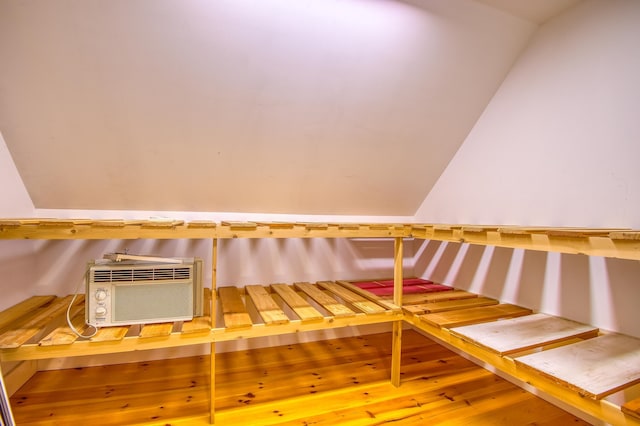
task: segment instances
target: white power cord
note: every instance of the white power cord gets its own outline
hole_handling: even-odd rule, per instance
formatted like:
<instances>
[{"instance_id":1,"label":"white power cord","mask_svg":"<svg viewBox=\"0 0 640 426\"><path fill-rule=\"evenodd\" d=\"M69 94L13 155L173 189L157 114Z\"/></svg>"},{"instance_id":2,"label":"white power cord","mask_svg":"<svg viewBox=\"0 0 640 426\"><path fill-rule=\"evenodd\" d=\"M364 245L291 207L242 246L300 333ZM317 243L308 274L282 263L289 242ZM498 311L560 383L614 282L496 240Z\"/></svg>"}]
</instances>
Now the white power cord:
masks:
<instances>
[{"instance_id":1,"label":"white power cord","mask_svg":"<svg viewBox=\"0 0 640 426\"><path fill-rule=\"evenodd\" d=\"M66 312L66 317L67 323L72 332L74 332L78 337L83 338L89 338L94 337L97 333L99 329L91 324L86 324L94 329L93 333L89 335L85 335L78 331L74 326L71 321L70 314L71 309L78 295L78 292L82 283L81 281L76 288L74 292L74 296L70 302ZM88 277L89 269L87 269L84 276L85 281Z\"/></svg>"}]
</instances>

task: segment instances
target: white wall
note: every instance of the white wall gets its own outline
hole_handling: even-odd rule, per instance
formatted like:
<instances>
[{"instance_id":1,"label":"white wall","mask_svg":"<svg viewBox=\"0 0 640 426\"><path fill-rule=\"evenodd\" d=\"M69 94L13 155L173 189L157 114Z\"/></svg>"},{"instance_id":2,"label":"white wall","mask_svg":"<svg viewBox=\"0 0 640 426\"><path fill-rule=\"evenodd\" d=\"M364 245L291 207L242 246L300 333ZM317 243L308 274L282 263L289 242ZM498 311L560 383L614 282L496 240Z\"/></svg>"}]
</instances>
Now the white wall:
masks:
<instances>
[{"instance_id":1,"label":"white wall","mask_svg":"<svg viewBox=\"0 0 640 426\"><path fill-rule=\"evenodd\" d=\"M434 222L603 227L640 227L640 168L636 165L640 154L640 119L640 60L637 43L640 38L640 2L634 0L586 1L540 28L437 183L416 214L417 220Z\"/></svg>"},{"instance_id":2,"label":"white wall","mask_svg":"<svg viewBox=\"0 0 640 426\"><path fill-rule=\"evenodd\" d=\"M34 214L34 206L14 163L1 132L0 135L0 217L32 217Z\"/></svg>"},{"instance_id":3,"label":"white wall","mask_svg":"<svg viewBox=\"0 0 640 426\"><path fill-rule=\"evenodd\" d=\"M535 24L471 0L181 0L100 1L52 0L37 2L0 1L0 44L1 128L36 206L42 208L145 209L362 215L367 214L413 214L476 120L535 30Z\"/></svg>"},{"instance_id":4,"label":"white wall","mask_svg":"<svg viewBox=\"0 0 640 426\"><path fill-rule=\"evenodd\" d=\"M26 298L31 294L29 288L35 279L34 270L35 258L33 254L34 245L32 241L0 241L0 295L0 311ZM34 207L11 157L1 133L0 134L0 217L32 217L34 213Z\"/></svg>"},{"instance_id":5,"label":"white wall","mask_svg":"<svg viewBox=\"0 0 640 426\"><path fill-rule=\"evenodd\" d=\"M640 168L636 165L640 154L640 56L637 49L640 36L640 2L633 0L587 1L543 26L516 64L472 131L417 213L416 219L425 222L640 228ZM573 255L429 242L417 249L421 256L415 271L419 275L539 310L640 337L640 327L632 301L640 300L640 262Z\"/></svg>"}]
</instances>

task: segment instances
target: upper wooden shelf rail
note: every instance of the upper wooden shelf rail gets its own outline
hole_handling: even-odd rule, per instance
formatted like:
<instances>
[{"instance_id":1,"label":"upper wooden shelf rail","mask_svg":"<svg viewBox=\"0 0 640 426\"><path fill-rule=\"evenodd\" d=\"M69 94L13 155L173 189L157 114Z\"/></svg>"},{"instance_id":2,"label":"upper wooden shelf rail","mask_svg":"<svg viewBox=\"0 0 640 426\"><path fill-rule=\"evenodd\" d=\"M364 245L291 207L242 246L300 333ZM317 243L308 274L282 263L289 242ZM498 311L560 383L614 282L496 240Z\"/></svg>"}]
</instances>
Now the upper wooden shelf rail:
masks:
<instances>
[{"instance_id":1,"label":"upper wooden shelf rail","mask_svg":"<svg viewBox=\"0 0 640 426\"><path fill-rule=\"evenodd\" d=\"M302 222L229 222L166 220L126 220L60 219L31 218L27 219L0 219L0 239L127 239L230 238L391 238L402 237L523 249L640 260L640 230L612 228L532 227L516 226L400 223L324 223Z\"/></svg>"}]
</instances>

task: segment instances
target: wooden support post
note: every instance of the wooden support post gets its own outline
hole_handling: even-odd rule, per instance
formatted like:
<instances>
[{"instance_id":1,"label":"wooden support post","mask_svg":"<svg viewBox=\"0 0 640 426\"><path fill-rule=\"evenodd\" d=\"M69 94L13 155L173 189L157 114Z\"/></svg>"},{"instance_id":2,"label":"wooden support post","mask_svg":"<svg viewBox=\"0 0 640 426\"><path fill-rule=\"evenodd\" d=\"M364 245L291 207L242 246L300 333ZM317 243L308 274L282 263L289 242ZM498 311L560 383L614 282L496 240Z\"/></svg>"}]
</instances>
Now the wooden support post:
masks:
<instances>
[{"instance_id":1,"label":"wooden support post","mask_svg":"<svg viewBox=\"0 0 640 426\"><path fill-rule=\"evenodd\" d=\"M212 275L211 298L211 327L215 329L216 325L217 309L216 305L217 299L217 265L218 243L218 239L214 238L212 242L212 262L211 271ZM209 388L210 420L210 424L215 424L215 361L216 353L215 342L210 343L210 379Z\"/></svg>"},{"instance_id":2,"label":"wooden support post","mask_svg":"<svg viewBox=\"0 0 640 426\"><path fill-rule=\"evenodd\" d=\"M401 344L403 321L393 321L392 351L391 370L391 384L396 387L400 386L401 348ZM394 303L398 306L402 306L403 263L403 239L397 236L394 243Z\"/></svg>"},{"instance_id":3,"label":"wooden support post","mask_svg":"<svg viewBox=\"0 0 640 426\"><path fill-rule=\"evenodd\" d=\"M209 385L210 393L209 397L210 409L210 424L215 424L215 363L216 353L215 342L210 343L210 381Z\"/></svg>"}]
</instances>

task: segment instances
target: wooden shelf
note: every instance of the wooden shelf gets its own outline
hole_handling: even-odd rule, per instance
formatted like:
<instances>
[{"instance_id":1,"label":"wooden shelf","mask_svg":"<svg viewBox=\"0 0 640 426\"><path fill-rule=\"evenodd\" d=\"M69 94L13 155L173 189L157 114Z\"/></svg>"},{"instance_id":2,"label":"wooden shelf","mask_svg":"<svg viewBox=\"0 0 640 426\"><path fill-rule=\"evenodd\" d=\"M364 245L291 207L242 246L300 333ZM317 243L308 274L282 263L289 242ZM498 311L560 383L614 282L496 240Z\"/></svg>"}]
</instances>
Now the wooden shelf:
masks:
<instances>
[{"instance_id":1,"label":"wooden shelf","mask_svg":"<svg viewBox=\"0 0 640 426\"><path fill-rule=\"evenodd\" d=\"M490 225L383 223L229 222L166 220L132 220L23 218L19 219L0 219L0 239L39 239L62 240L97 239L209 239L214 242L212 293L204 294L212 308L202 317L179 323L104 328L92 339L76 339L66 323L66 309L72 297L37 296L0 313L0 358L3 362L113 353L211 343L211 359L215 360L215 342L341 327L388 322L394 323L393 341L392 384L398 385L402 327L399 321L404 320L445 343L453 346L513 377L527 382L558 399L608 423L640 425L640 420L628 413L638 410L631 401L625 405L625 411L597 398L640 381L640 371L625 367L631 374L601 388L591 388L561 374L544 370L545 358L564 354L553 350L575 350L582 341L593 344L606 336L594 337L594 330L557 337L550 325L545 333L529 340L521 326L535 315L530 310L453 289L447 292L403 295L403 309L399 305L401 291L394 291L396 304L390 297L376 296L345 281L312 283L279 284L216 289L215 268L218 239L251 238L381 238L394 240L394 283L402 282L402 239L409 238L530 250L640 260L640 230L622 229L533 227ZM511 334L513 346L503 347L478 336L475 332L491 332L493 326L501 325L495 333L505 333L513 322L521 333ZM77 297L71 310L72 323L78 328L83 328L83 299ZM212 361L210 378L212 393L215 387L215 367ZM633 358L632 363L640 366L640 360Z\"/></svg>"},{"instance_id":2,"label":"wooden shelf","mask_svg":"<svg viewBox=\"0 0 640 426\"><path fill-rule=\"evenodd\" d=\"M597 328L556 317L534 313L524 308L503 304L480 307L469 307L461 306L456 310L423 315L420 306L437 305L438 302L421 301L419 305L403 305L405 321L444 344L455 348L513 378L524 382L569 405L608 424L640 425L640 417L637 413L640 402L634 400L618 406L601 398L616 391L626 389L640 382L640 340L618 335L600 335Z\"/></svg>"},{"instance_id":3,"label":"wooden shelf","mask_svg":"<svg viewBox=\"0 0 640 426\"><path fill-rule=\"evenodd\" d=\"M576 391L580 394L595 399L599 399L640 382L640 339L617 334L607 334L580 342L553 349L516 358L515 361L518 366L530 369Z\"/></svg>"},{"instance_id":4,"label":"wooden shelf","mask_svg":"<svg viewBox=\"0 0 640 426\"><path fill-rule=\"evenodd\" d=\"M413 224L411 228L411 237L437 241L443 241L519 249L577 254L634 260L640 260L640 230L609 228L536 227L480 225Z\"/></svg>"},{"instance_id":5,"label":"wooden shelf","mask_svg":"<svg viewBox=\"0 0 640 426\"><path fill-rule=\"evenodd\" d=\"M0 338L0 361L14 361L111 353L179 346L211 342L211 293L209 289L204 289L204 315L193 320L170 323L108 327L102 328L92 338L81 338L72 331L66 321L66 311L73 297L35 296L0 313ZM71 307L70 316L72 323L76 329L86 335L93 330L85 325L84 296L79 294Z\"/></svg>"},{"instance_id":6,"label":"wooden shelf","mask_svg":"<svg viewBox=\"0 0 640 426\"><path fill-rule=\"evenodd\" d=\"M375 297L368 298L353 292L340 283L326 281L318 284L298 283L294 285L274 284L270 286L222 287L218 289L219 311L217 315L220 319L216 326L212 326L211 311L211 291L205 288L205 316L182 322L101 328L95 336L88 339L79 338L66 324L66 310L73 297L36 296L0 313L0 360L13 361L111 353L208 343L245 338L259 337L315 330L402 320L401 308L388 302L377 302ZM84 323L84 299L81 294L76 300L71 310L72 323L79 331L88 332Z\"/></svg>"},{"instance_id":7,"label":"wooden shelf","mask_svg":"<svg viewBox=\"0 0 640 426\"><path fill-rule=\"evenodd\" d=\"M227 222L197 221L187 222L179 220L111 220L71 219L0 219L0 239L160 239L267 238L372 238L409 237L411 225L385 223L369 224L351 223L321 224L317 223L251 222Z\"/></svg>"},{"instance_id":8,"label":"wooden shelf","mask_svg":"<svg viewBox=\"0 0 640 426\"><path fill-rule=\"evenodd\" d=\"M636 260L640 260L640 230L613 228L534 227L489 225L465 225L398 223L332 223L290 222L228 222L168 220L123 220L22 218L14 219L0 219L0 239L164 239L299 238L413 238L511 248L609 257Z\"/></svg>"}]
</instances>

